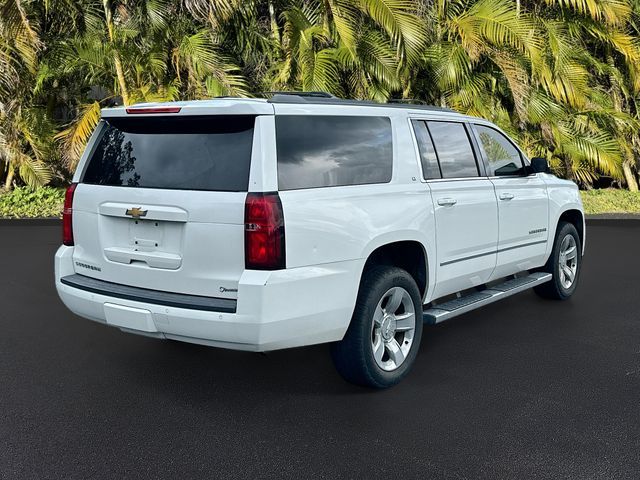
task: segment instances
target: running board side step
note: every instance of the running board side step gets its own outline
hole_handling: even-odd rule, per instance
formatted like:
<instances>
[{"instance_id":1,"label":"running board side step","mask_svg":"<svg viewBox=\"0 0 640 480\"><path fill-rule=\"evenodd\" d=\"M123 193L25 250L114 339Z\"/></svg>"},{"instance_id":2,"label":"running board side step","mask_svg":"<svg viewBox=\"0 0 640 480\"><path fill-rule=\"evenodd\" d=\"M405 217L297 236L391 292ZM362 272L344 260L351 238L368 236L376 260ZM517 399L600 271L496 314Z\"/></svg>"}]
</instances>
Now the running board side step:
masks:
<instances>
[{"instance_id":1,"label":"running board side step","mask_svg":"<svg viewBox=\"0 0 640 480\"><path fill-rule=\"evenodd\" d=\"M552 277L551 273L537 272L524 276L510 279L481 291L474 292L446 302L431 307L423 311L423 319L425 323L432 324L436 324L465 313L521 292L540 284L550 281Z\"/></svg>"}]
</instances>

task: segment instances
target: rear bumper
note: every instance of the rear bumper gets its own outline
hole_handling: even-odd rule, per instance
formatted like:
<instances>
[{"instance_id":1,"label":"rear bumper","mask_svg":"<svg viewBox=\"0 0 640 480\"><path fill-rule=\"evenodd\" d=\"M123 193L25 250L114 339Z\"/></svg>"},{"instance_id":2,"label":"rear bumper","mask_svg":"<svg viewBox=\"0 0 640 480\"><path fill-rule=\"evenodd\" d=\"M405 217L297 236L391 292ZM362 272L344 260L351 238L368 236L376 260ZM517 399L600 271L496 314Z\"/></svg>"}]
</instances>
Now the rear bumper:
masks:
<instances>
[{"instance_id":1,"label":"rear bumper","mask_svg":"<svg viewBox=\"0 0 640 480\"><path fill-rule=\"evenodd\" d=\"M163 302L152 298L123 295L116 291L102 290L100 283L93 284L94 288L84 288L68 279L82 280L90 277L76 278L72 259L73 247L61 246L55 257L56 288L63 303L73 312L80 316L134 333L240 350L264 351L336 341L344 336L354 308L362 265L360 261L341 262L311 267L305 267L271 272L246 270L240 279L235 314L227 308L213 309L182 308L183 303Z\"/></svg>"}]
</instances>

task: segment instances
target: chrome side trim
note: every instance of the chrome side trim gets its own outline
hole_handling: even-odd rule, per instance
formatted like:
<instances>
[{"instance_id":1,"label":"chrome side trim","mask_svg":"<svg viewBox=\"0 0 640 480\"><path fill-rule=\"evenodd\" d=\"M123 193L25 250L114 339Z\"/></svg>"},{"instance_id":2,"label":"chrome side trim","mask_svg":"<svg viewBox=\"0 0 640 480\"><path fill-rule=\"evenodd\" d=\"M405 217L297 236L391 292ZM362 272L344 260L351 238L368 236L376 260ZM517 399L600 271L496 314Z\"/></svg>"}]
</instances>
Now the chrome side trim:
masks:
<instances>
[{"instance_id":1,"label":"chrome side trim","mask_svg":"<svg viewBox=\"0 0 640 480\"><path fill-rule=\"evenodd\" d=\"M497 253L496 249L492 251L473 255L460 258L440 263L440 266L445 266L456 263L473 259L478 258L489 255L493 255Z\"/></svg>"},{"instance_id":2,"label":"chrome side trim","mask_svg":"<svg viewBox=\"0 0 640 480\"><path fill-rule=\"evenodd\" d=\"M545 243L547 243L547 240L540 240L542 241L529 242L529 243L503 248L488 252L469 256L440 263L440 266L445 266L451 264L456 263L489 255L500 253L507 251Z\"/></svg>"},{"instance_id":3,"label":"chrome side trim","mask_svg":"<svg viewBox=\"0 0 640 480\"><path fill-rule=\"evenodd\" d=\"M496 253L499 253L515 249L522 248L526 247L540 244L547 243L547 240L541 240L539 241L531 242L524 244L498 249Z\"/></svg>"}]
</instances>

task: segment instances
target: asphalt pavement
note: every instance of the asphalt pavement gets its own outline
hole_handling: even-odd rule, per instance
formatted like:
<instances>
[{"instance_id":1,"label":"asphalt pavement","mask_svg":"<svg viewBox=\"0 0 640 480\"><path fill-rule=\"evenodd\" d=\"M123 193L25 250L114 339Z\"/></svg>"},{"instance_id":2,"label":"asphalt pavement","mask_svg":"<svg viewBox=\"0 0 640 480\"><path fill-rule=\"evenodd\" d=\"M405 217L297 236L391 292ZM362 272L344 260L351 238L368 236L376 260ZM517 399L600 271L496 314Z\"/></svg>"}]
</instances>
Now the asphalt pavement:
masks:
<instances>
[{"instance_id":1,"label":"asphalt pavement","mask_svg":"<svg viewBox=\"0 0 640 480\"><path fill-rule=\"evenodd\" d=\"M475 479L640 479L640 221L597 221L588 226L587 250L577 294L568 302L541 300L531 290L436 326L426 327L415 367L401 384L387 391L372 391L348 385L334 371L326 345L261 354L230 351L135 336L74 316L58 301L53 282L53 255L60 241L60 227L46 222L1 222L0 232L0 480L8 479L234 478Z\"/></svg>"}]
</instances>

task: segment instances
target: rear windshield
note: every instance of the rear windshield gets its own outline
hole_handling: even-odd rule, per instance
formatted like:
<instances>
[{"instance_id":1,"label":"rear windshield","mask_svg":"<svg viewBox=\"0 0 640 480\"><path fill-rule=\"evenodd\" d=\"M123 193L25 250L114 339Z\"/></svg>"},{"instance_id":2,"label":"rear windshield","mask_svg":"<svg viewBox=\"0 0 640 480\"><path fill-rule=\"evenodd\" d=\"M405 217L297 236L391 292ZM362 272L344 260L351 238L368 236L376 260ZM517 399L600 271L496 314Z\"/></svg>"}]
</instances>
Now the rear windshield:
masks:
<instances>
[{"instance_id":1,"label":"rear windshield","mask_svg":"<svg viewBox=\"0 0 640 480\"><path fill-rule=\"evenodd\" d=\"M104 121L105 125L88 162L82 181L90 184L131 187L223 191L247 191L248 187L250 163L255 116L242 116L170 117L164 116L155 118L112 118Z\"/></svg>"}]
</instances>

